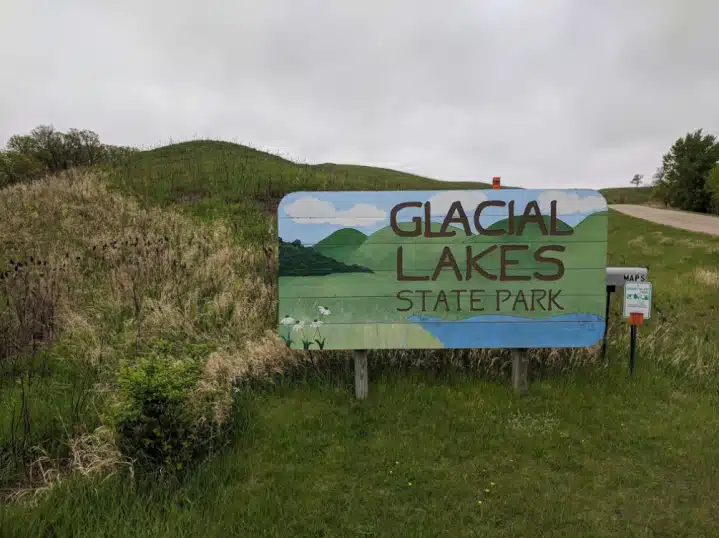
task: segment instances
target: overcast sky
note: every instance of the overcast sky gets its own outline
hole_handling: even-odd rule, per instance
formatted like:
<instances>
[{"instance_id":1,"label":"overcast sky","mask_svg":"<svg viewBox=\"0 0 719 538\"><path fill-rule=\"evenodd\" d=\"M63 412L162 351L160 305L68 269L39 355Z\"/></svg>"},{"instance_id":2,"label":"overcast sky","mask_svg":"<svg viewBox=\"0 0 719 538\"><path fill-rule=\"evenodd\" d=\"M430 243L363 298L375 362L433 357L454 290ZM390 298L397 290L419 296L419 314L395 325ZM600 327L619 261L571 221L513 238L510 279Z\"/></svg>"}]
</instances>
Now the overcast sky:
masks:
<instances>
[{"instance_id":1,"label":"overcast sky","mask_svg":"<svg viewBox=\"0 0 719 538\"><path fill-rule=\"evenodd\" d=\"M238 141L306 163L335 162L384 166L442 179L491 181L492 175L501 175L503 183L526 187L583 187L628 186L634 172L650 177L675 139L698 127L719 135L719 1L711 0L424 1L186 0L0 0L0 146L13 134L27 132L39 124L93 129L108 143L146 147L203 136Z\"/></svg>"}]
</instances>

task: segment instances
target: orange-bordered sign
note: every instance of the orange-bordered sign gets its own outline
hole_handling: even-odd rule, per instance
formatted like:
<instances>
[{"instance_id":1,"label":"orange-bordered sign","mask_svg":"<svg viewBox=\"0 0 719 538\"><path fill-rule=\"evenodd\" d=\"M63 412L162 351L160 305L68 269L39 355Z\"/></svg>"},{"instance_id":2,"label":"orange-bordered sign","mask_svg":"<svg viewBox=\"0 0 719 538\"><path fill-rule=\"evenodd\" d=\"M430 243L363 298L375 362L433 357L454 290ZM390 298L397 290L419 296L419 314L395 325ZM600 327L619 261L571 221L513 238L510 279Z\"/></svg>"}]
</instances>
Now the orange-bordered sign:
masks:
<instances>
[{"instance_id":1,"label":"orange-bordered sign","mask_svg":"<svg viewBox=\"0 0 719 538\"><path fill-rule=\"evenodd\" d=\"M500 189L500 176L496 176L492 178L492 188L495 189Z\"/></svg>"},{"instance_id":2,"label":"orange-bordered sign","mask_svg":"<svg viewBox=\"0 0 719 538\"><path fill-rule=\"evenodd\" d=\"M644 320L644 316L643 313L631 312L629 315L629 321L630 325L642 325Z\"/></svg>"}]
</instances>

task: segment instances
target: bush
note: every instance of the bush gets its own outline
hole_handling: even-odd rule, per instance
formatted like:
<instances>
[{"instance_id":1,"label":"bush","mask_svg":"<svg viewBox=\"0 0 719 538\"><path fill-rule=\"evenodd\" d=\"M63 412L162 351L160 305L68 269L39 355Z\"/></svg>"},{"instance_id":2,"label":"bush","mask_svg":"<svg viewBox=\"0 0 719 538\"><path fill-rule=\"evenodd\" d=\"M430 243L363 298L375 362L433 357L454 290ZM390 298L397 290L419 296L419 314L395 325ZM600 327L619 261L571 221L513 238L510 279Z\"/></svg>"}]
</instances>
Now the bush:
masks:
<instances>
[{"instance_id":1,"label":"bush","mask_svg":"<svg viewBox=\"0 0 719 538\"><path fill-rule=\"evenodd\" d=\"M16 151L4 151L0 153L0 188L9 185L31 180L43 174L46 170L42 163L38 161L30 155L26 155Z\"/></svg>"},{"instance_id":2,"label":"bush","mask_svg":"<svg viewBox=\"0 0 719 538\"><path fill-rule=\"evenodd\" d=\"M136 460L140 467L152 467L174 472L184 469L208 451L210 442L216 434L216 429L209 418L212 406L212 394L201 395L197 390L202 374L202 364L209 351L207 346L199 344L170 344L164 341L155 343L152 349L133 364L123 364L119 376L119 405L116 410L115 422L119 438L119 448L126 455Z\"/></svg>"},{"instance_id":3,"label":"bush","mask_svg":"<svg viewBox=\"0 0 719 538\"><path fill-rule=\"evenodd\" d=\"M8 140L5 151L0 151L0 187L36 179L48 174L64 171L74 168L101 165L117 165L136 151L132 148L112 146L101 143L99 136L91 130L70 129L67 133L56 131L53 126L41 125L31 131L30 135L14 135Z\"/></svg>"}]
</instances>

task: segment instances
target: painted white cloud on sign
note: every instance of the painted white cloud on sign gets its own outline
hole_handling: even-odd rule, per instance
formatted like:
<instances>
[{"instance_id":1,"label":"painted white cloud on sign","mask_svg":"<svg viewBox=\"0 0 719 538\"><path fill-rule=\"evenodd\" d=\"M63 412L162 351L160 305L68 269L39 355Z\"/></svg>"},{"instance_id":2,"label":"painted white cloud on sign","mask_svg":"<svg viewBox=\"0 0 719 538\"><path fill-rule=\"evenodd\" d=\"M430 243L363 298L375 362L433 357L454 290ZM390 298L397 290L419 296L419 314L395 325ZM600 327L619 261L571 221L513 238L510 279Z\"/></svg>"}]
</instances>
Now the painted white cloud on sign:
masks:
<instances>
[{"instance_id":1,"label":"painted white cloud on sign","mask_svg":"<svg viewBox=\"0 0 719 538\"><path fill-rule=\"evenodd\" d=\"M308 196L297 199L284 207L284 212L297 224L336 224L347 226L369 227L383 221L387 218L387 212L375 206L363 203L357 204L345 210L338 210L331 202Z\"/></svg>"},{"instance_id":2,"label":"painted white cloud on sign","mask_svg":"<svg viewBox=\"0 0 719 538\"><path fill-rule=\"evenodd\" d=\"M557 213L560 215L585 214L608 210L606 200L600 195L596 195L580 196L580 194L574 192L552 191L545 191L537 199L540 209L543 214L549 214L551 207L551 201L557 200Z\"/></svg>"},{"instance_id":3,"label":"painted white cloud on sign","mask_svg":"<svg viewBox=\"0 0 719 538\"><path fill-rule=\"evenodd\" d=\"M443 215L447 213L452 203L456 201L460 201L464 209L467 214L474 212L478 204L487 200L487 195L480 191L446 191L433 196L428 200L431 204L431 209L432 215Z\"/></svg>"}]
</instances>

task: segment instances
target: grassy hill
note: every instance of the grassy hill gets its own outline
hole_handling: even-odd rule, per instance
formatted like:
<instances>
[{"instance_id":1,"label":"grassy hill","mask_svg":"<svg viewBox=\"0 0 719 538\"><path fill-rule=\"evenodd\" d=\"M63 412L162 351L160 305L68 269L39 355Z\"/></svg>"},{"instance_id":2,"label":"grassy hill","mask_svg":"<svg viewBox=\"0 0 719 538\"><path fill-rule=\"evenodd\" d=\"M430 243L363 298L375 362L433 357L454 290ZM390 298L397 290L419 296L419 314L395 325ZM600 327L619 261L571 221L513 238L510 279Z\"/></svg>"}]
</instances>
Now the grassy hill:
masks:
<instances>
[{"instance_id":1,"label":"grassy hill","mask_svg":"<svg viewBox=\"0 0 719 538\"><path fill-rule=\"evenodd\" d=\"M600 189L600 191L604 196L608 204L645 204L649 202L651 198L653 188L650 185L645 187L627 187Z\"/></svg>"},{"instance_id":2,"label":"grassy hill","mask_svg":"<svg viewBox=\"0 0 719 538\"><path fill-rule=\"evenodd\" d=\"M330 164L311 165L295 163L281 157L229 142L191 141L140 152L119 165L108 169L110 183L123 192L139 198L147 205L179 206L190 214L212 219L226 218L240 239L246 241L266 240L270 238L261 216L274 215L283 195L294 191L337 190L388 190L467 189L490 188L488 183L441 181L396 171L363 166Z\"/></svg>"},{"instance_id":3,"label":"grassy hill","mask_svg":"<svg viewBox=\"0 0 719 538\"><path fill-rule=\"evenodd\" d=\"M367 235L355 229L349 228L343 228L333 233L314 245L314 249L321 254L341 262L346 262L350 257L367 239Z\"/></svg>"},{"instance_id":4,"label":"grassy hill","mask_svg":"<svg viewBox=\"0 0 719 538\"><path fill-rule=\"evenodd\" d=\"M105 175L81 172L0 190L0 272L22 274L0 279L0 534L4 538L62 536L118 537L201 536L713 536L719 526L719 422L716 383L719 367L719 239L680 231L609 212L608 266L647 266L654 289L653 316L639 331L636 377L627 376L628 330L616 296L612 307L607 362L594 349L531 351L532 397L518 400L509 388L508 351L386 352L370 354L370 396L364 403L353 402L354 378L349 354L289 353L275 333L277 298L274 284L276 255L258 245L277 237L271 207L283 193L300 188L446 188L447 184L395 175L395 183L378 171L374 177L361 167L305 166L229 143L191 142L141 153ZM114 418L137 395L165 390L173 397L151 403L177 404L198 424L218 424L201 464L174 478L133 468L118 447Z\"/></svg>"}]
</instances>

